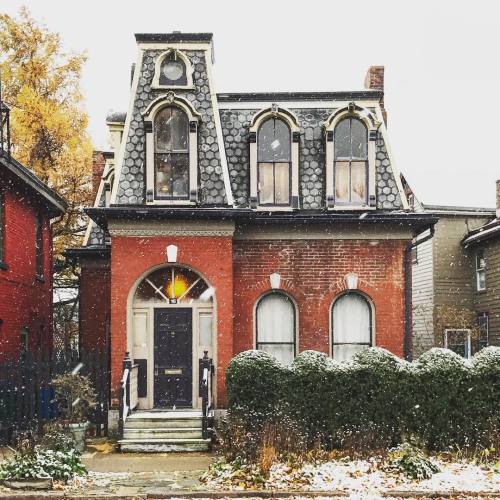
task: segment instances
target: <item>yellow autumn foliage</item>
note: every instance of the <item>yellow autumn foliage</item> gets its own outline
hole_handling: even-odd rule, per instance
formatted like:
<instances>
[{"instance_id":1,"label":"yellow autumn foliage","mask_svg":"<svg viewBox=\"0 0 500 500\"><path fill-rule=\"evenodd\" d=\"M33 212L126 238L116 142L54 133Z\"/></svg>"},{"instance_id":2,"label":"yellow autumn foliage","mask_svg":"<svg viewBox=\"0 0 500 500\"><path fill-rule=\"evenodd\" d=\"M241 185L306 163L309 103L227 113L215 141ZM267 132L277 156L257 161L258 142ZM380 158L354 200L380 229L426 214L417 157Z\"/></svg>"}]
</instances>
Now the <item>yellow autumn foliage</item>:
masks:
<instances>
[{"instance_id":1,"label":"yellow autumn foliage","mask_svg":"<svg viewBox=\"0 0 500 500\"><path fill-rule=\"evenodd\" d=\"M17 19L0 13L0 66L2 85L2 98L11 108L12 155L19 161L34 171L38 177L65 198L69 205L67 213L54 224L55 252L57 258L65 248L79 244L86 228L81 209L91 203L92 145L86 130L88 118L83 108L79 83L83 65L86 59L85 54L65 53L59 33L50 33L46 26L35 21L26 8L22 8Z\"/></svg>"}]
</instances>

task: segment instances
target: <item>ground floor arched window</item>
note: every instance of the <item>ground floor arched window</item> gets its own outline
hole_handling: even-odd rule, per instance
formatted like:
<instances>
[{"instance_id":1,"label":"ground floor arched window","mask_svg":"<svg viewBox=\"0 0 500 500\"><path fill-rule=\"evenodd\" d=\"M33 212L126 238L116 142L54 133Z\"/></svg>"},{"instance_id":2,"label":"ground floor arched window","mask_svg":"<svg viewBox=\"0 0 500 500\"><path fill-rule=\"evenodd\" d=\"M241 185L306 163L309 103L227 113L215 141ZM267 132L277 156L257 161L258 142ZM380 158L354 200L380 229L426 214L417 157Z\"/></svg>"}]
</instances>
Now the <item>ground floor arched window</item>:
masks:
<instances>
[{"instance_id":1,"label":"ground floor arched window","mask_svg":"<svg viewBox=\"0 0 500 500\"><path fill-rule=\"evenodd\" d=\"M268 352L284 363L288 363L292 362L295 356L296 344L296 315L295 306L291 299L285 294L281 292L273 292L266 295L259 300L256 310L256 349Z\"/></svg>"},{"instance_id":2,"label":"ground floor arched window","mask_svg":"<svg viewBox=\"0 0 500 500\"><path fill-rule=\"evenodd\" d=\"M338 298L334 303L332 309L332 330L333 338L332 347L334 359L341 361L349 359L358 352L372 345L372 308L367 298L360 294L353 292L349 292Z\"/></svg>"}]
</instances>

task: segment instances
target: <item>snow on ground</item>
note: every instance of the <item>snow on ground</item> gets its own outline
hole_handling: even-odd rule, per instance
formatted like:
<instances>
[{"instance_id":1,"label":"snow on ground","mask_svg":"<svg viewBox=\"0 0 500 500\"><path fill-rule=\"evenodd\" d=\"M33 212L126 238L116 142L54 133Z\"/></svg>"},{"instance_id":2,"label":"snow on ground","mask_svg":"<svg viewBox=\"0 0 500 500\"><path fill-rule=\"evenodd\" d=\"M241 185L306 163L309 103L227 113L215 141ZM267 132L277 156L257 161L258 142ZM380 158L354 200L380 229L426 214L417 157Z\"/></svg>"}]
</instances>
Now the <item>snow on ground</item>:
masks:
<instances>
[{"instance_id":1,"label":"snow on ground","mask_svg":"<svg viewBox=\"0 0 500 500\"><path fill-rule=\"evenodd\" d=\"M500 473L468 463L449 463L433 459L441 471L426 480L411 480L398 473L385 470L382 463L378 459L371 460L331 461L315 464L308 464L298 468L293 468L285 464L279 463L273 465L270 470L269 478L263 486L267 488L295 491L299 490L310 491L342 491L350 494L352 498L380 498L380 494L389 490L398 491L455 492L482 492L487 493L500 492ZM206 480L205 484L208 489L223 489L231 487L228 475L223 473L220 477ZM236 482L233 489L241 489Z\"/></svg>"}]
</instances>

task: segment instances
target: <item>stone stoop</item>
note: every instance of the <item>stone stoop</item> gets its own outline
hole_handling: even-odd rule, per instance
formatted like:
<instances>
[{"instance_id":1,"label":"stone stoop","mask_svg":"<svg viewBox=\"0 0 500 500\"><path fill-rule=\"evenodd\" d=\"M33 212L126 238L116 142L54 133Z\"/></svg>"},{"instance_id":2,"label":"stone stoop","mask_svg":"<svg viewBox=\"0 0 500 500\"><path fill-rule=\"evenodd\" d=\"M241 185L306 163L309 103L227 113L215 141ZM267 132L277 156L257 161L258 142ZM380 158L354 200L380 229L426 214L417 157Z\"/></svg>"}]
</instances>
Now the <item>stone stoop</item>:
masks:
<instances>
[{"instance_id":1,"label":"stone stoop","mask_svg":"<svg viewBox=\"0 0 500 500\"><path fill-rule=\"evenodd\" d=\"M174 410L170 411L146 410L139 410L128 417L125 422L123 439L119 440L120 452L159 452L192 452L209 451L211 440L202 438L202 412L197 410Z\"/></svg>"}]
</instances>

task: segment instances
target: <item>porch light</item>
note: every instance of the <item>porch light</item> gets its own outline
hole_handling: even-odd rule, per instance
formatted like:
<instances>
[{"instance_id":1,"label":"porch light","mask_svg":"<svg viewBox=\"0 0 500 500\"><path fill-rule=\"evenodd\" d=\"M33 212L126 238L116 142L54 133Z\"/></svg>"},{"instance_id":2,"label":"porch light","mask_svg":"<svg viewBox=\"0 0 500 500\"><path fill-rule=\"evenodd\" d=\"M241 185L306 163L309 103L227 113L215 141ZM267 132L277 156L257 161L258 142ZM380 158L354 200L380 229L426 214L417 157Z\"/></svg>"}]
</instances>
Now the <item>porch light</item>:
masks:
<instances>
[{"instance_id":1,"label":"porch light","mask_svg":"<svg viewBox=\"0 0 500 500\"><path fill-rule=\"evenodd\" d=\"M174 279L169 282L167 286L167 296L171 299L177 299L181 297L188 289L189 285L185 277L181 274L175 273Z\"/></svg>"},{"instance_id":2,"label":"porch light","mask_svg":"<svg viewBox=\"0 0 500 500\"><path fill-rule=\"evenodd\" d=\"M177 261L178 247L175 245L171 244L166 247L166 251L167 261L169 263L176 263Z\"/></svg>"},{"instance_id":3,"label":"porch light","mask_svg":"<svg viewBox=\"0 0 500 500\"><path fill-rule=\"evenodd\" d=\"M269 277L271 289L279 289L280 287L280 285L281 277L279 273L272 273Z\"/></svg>"},{"instance_id":4,"label":"porch light","mask_svg":"<svg viewBox=\"0 0 500 500\"><path fill-rule=\"evenodd\" d=\"M348 273L345 277L345 282L347 289L353 290L358 288L358 275L355 273Z\"/></svg>"}]
</instances>

